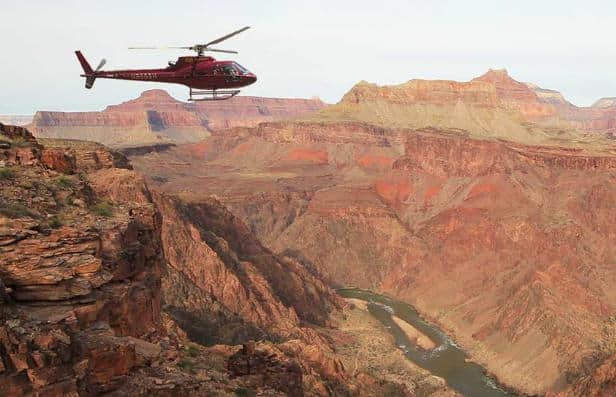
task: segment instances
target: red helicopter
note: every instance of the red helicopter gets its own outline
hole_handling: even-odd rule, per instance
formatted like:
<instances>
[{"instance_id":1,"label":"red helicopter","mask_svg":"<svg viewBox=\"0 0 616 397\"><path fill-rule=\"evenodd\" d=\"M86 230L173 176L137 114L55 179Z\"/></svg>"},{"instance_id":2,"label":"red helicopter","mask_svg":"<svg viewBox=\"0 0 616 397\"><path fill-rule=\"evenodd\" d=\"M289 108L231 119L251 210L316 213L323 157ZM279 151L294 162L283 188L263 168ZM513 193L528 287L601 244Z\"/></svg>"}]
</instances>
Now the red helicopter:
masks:
<instances>
[{"instance_id":1,"label":"red helicopter","mask_svg":"<svg viewBox=\"0 0 616 397\"><path fill-rule=\"evenodd\" d=\"M169 62L169 66L163 69L122 70L106 71L100 69L107 63L104 58L94 71L80 51L75 52L84 72L81 76L86 78L85 87L90 90L97 78L131 80L182 84L189 87L189 101L218 100L223 100L231 98L240 92L239 88L253 84L257 79L256 75L252 73L234 61L218 61L212 57L203 55L205 51L237 54L237 51L223 50L209 47L228 39L248 29L248 26L205 44L197 44L187 47L160 47L191 50L196 52L198 56L183 56L178 58L176 62ZM132 47L128 49L158 49L158 47Z\"/></svg>"}]
</instances>

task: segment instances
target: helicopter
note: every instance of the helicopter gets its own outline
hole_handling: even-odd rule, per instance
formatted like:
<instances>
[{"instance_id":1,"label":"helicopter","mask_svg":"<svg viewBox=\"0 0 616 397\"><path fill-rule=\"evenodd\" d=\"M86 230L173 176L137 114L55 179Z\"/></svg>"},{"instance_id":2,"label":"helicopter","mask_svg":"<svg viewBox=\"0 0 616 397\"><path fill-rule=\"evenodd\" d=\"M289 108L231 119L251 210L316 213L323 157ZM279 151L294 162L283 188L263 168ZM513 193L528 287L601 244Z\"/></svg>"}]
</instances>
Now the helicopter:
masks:
<instances>
[{"instance_id":1,"label":"helicopter","mask_svg":"<svg viewBox=\"0 0 616 397\"><path fill-rule=\"evenodd\" d=\"M175 62L169 62L166 68L156 69L122 70L102 71L102 67L106 64L106 60L102 59L97 68L93 69L83 55L80 50L74 51L84 71L80 76L85 78L85 88L92 89L96 78L129 80L181 84L189 87L189 101L225 100L233 97L240 92L239 88L255 83L257 79L256 75L236 62L232 61L219 61L210 56L204 56L204 51L237 54L237 51L217 49L209 47L226 40L250 28L248 26L204 44L198 44L182 47L129 47L129 49L183 49L197 52L197 56L179 56Z\"/></svg>"}]
</instances>

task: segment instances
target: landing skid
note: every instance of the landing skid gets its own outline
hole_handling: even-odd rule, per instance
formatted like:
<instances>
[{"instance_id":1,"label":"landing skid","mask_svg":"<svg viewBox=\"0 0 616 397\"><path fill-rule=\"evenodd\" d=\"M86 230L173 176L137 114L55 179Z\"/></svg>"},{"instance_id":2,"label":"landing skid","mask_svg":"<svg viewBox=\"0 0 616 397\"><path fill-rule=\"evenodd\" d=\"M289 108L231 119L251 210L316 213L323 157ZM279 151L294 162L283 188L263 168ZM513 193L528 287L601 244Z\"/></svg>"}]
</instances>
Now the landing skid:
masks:
<instances>
[{"instance_id":1,"label":"landing skid","mask_svg":"<svg viewBox=\"0 0 616 397\"><path fill-rule=\"evenodd\" d=\"M190 87L189 96L189 101L207 101L224 100L229 99L237 95L241 90L194 90Z\"/></svg>"}]
</instances>

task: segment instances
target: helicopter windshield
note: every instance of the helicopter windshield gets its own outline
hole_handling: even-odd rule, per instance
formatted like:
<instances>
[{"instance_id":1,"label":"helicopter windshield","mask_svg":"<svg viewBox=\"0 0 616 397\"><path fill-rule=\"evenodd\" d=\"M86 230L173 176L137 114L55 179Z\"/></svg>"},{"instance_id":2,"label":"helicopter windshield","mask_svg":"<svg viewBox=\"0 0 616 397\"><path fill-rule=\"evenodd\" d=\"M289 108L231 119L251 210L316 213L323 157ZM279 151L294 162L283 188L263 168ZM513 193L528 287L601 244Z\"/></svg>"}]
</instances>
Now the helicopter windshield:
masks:
<instances>
[{"instance_id":1,"label":"helicopter windshield","mask_svg":"<svg viewBox=\"0 0 616 397\"><path fill-rule=\"evenodd\" d=\"M251 73L248 70L239 64L235 62L233 62L233 64L238 71L243 75Z\"/></svg>"}]
</instances>

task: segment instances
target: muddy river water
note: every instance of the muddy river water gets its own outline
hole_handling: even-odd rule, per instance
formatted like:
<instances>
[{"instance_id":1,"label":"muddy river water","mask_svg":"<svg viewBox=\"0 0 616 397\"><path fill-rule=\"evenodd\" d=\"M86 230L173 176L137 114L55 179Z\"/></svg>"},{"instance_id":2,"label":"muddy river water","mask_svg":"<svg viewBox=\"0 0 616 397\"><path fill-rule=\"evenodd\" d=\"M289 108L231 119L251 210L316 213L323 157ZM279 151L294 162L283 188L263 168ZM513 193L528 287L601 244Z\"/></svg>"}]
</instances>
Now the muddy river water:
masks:
<instances>
[{"instance_id":1,"label":"muddy river water","mask_svg":"<svg viewBox=\"0 0 616 397\"><path fill-rule=\"evenodd\" d=\"M467 361L468 356L456 343L437 327L422 319L412 306L365 290L348 288L337 290L342 297L359 299L368 302L368 309L392 334L398 347L403 351L406 357L417 365L444 379L451 388L469 397L512 397L517 395L506 391L491 377L487 375L483 367L475 363ZM435 343L436 347L431 350L425 350L414 345L403 331L392 319L393 314L410 324L428 337Z\"/></svg>"}]
</instances>

